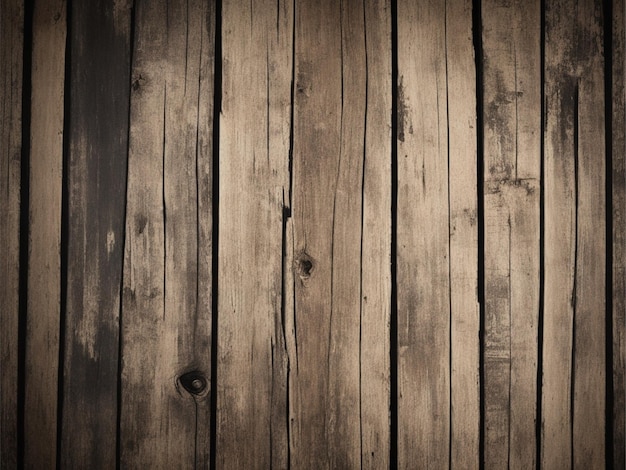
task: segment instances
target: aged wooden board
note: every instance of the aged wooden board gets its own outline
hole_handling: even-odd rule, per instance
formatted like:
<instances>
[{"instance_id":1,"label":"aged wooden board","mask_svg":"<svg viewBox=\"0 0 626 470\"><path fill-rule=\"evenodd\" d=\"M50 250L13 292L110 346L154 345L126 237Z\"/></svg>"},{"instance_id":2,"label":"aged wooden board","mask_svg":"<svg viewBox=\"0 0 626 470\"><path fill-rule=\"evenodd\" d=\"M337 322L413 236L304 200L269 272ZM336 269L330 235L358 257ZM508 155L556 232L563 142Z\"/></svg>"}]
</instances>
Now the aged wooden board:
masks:
<instances>
[{"instance_id":1,"label":"aged wooden board","mask_svg":"<svg viewBox=\"0 0 626 470\"><path fill-rule=\"evenodd\" d=\"M605 187L604 92L602 19L602 6L590 0L578 2L564 0L546 2L545 83L546 117L544 136L545 200L545 278L541 454L542 468L560 468L571 465L576 468L602 468L605 457L605 227Z\"/></svg>"},{"instance_id":2,"label":"aged wooden board","mask_svg":"<svg viewBox=\"0 0 626 470\"><path fill-rule=\"evenodd\" d=\"M66 2L62 0L36 3L33 14L32 70L29 196L29 228L27 317L26 321L24 415L24 467L37 468L44 463L56 462L57 454L58 386L61 285L60 261L61 241L61 197L63 153L64 90L66 37Z\"/></svg>"},{"instance_id":3,"label":"aged wooden board","mask_svg":"<svg viewBox=\"0 0 626 470\"><path fill-rule=\"evenodd\" d=\"M482 4L483 43L484 151L485 286L484 403L485 465L489 468L533 468L536 463L535 423L537 408L538 325L540 300L540 210L541 134L541 2L489 0Z\"/></svg>"},{"instance_id":4,"label":"aged wooden board","mask_svg":"<svg viewBox=\"0 0 626 470\"><path fill-rule=\"evenodd\" d=\"M288 466L287 356L282 305L284 228L290 190L288 175L289 164L291 73L293 26L293 3L257 0L224 2L222 14L222 96L220 122L219 179L218 311L217 403L217 449L216 464L218 468L284 468Z\"/></svg>"},{"instance_id":5,"label":"aged wooden board","mask_svg":"<svg viewBox=\"0 0 626 470\"><path fill-rule=\"evenodd\" d=\"M23 1L11 0L0 3L0 193L0 286L0 325L0 367L2 371L0 375L0 468L13 468L17 466L18 454L18 358L19 277L20 232L25 229L20 227L21 190L22 124L23 30L24 16Z\"/></svg>"},{"instance_id":6,"label":"aged wooden board","mask_svg":"<svg viewBox=\"0 0 626 470\"><path fill-rule=\"evenodd\" d=\"M215 13L212 1L141 2L136 5L132 74L127 198L122 311L122 351L120 447L121 467L179 468L208 467L209 457L211 346L211 212L213 66Z\"/></svg>"}]
</instances>

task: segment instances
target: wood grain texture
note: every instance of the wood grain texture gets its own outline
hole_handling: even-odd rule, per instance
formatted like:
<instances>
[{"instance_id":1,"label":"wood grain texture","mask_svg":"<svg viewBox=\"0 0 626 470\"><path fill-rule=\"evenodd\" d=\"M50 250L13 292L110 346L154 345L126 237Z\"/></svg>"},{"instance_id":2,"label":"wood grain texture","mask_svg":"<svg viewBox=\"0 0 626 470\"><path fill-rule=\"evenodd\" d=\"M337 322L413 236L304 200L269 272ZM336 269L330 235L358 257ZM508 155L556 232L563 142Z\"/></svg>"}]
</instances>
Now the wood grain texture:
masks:
<instances>
[{"instance_id":1,"label":"wood grain texture","mask_svg":"<svg viewBox=\"0 0 626 470\"><path fill-rule=\"evenodd\" d=\"M626 32L625 28L626 6L624 0L614 0L612 8L612 29L613 33L612 48L612 97L612 140L611 144L612 162L612 195L612 236L613 250L612 269L613 277L612 294L613 298L612 311L612 327L613 337L606 340L612 340L613 382L612 394L613 398L612 417L613 441L609 444L613 447L612 464L614 469L626 467L626 382L625 378L626 370L626 134L626 109L624 80L626 73L625 50Z\"/></svg>"},{"instance_id":2,"label":"wood grain texture","mask_svg":"<svg viewBox=\"0 0 626 470\"><path fill-rule=\"evenodd\" d=\"M25 354L24 439L24 468L52 467L56 462L57 450L58 389L61 280L60 266L61 234L61 198L63 155L64 92L66 36L66 1L60 0L39 3L34 7L33 18L30 161L29 236L27 314Z\"/></svg>"},{"instance_id":3,"label":"wood grain texture","mask_svg":"<svg viewBox=\"0 0 626 470\"><path fill-rule=\"evenodd\" d=\"M3 1L0 5L0 180L0 283L0 325L0 368L1 372L0 377L0 468L13 468L17 467L18 453L17 435L18 429L18 349L20 246L20 214L21 203L22 121L23 35L24 14L23 1Z\"/></svg>"},{"instance_id":4,"label":"wood grain texture","mask_svg":"<svg viewBox=\"0 0 626 470\"><path fill-rule=\"evenodd\" d=\"M457 469L474 469L479 467L479 438L480 408L479 385L479 345L480 311L478 301L478 228L477 205L477 153L476 76L472 29L472 1L446 2L446 80L447 87L449 192L450 308L451 373L450 412L450 467Z\"/></svg>"},{"instance_id":5,"label":"wood grain texture","mask_svg":"<svg viewBox=\"0 0 626 470\"><path fill-rule=\"evenodd\" d=\"M540 299L540 208L541 138L541 7L539 1L529 2L484 1L482 8L483 30L484 122L485 310L484 380L485 394L485 465L489 468L533 468L536 463L535 421L537 409L538 326Z\"/></svg>"},{"instance_id":6,"label":"wood grain texture","mask_svg":"<svg viewBox=\"0 0 626 470\"><path fill-rule=\"evenodd\" d=\"M542 422L542 468L603 468L605 456L605 238L605 174L603 46L601 5L590 1L547 1L546 15L545 76L546 118L544 139L545 151L545 276L544 325Z\"/></svg>"},{"instance_id":7,"label":"wood grain texture","mask_svg":"<svg viewBox=\"0 0 626 470\"><path fill-rule=\"evenodd\" d=\"M284 226L289 204L289 161L291 74L293 27L293 3L260 0L224 2L222 14L222 105L220 118L219 191L218 328L217 387L217 468L284 468L288 466L287 405L287 357L282 307Z\"/></svg>"},{"instance_id":8,"label":"wood grain texture","mask_svg":"<svg viewBox=\"0 0 626 470\"><path fill-rule=\"evenodd\" d=\"M211 329L212 147L213 73L215 11L212 1L168 1L137 3L131 87L131 103L122 317L121 466L132 468L206 468L209 464L209 446L211 375Z\"/></svg>"}]
</instances>

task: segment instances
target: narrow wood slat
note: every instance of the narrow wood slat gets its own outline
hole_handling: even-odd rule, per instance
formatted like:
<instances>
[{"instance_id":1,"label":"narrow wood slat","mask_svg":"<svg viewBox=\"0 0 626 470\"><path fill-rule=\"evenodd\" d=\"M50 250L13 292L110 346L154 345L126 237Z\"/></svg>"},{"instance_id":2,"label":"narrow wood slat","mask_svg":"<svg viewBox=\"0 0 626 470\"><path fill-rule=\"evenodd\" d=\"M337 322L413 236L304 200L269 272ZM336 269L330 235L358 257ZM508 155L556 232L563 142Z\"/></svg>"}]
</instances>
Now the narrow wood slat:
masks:
<instances>
[{"instance_id":1,"label":"narrow wood slat","mask_svg":"<svg viewBox=\"0 0 626 470\"><path fill-rule=\"evenodd\" d=\"M66 36L66 2L61 0L35 4L33 15L32 78L31 106L29 228L21 227L29 232L27 313L24 413L24 468L36 468L55 465L57 452L58 386L60 315L60 303L61 197L63 153L64 88Z\"/></svg>"},{"instance_id":2,"label":"narrow wood slat","mask_svg":"<svg viewBox=\"0 0 626 470\"><path fill-rule=\"evenodd\" d=\"M450 466L455 469L476 469L479 465L480 409L479 382L479 343L480 313L478 301L478 252L477 177L476 78L472 29L472 1L465 0L446 3L446 53L449 162L449 196L450 290L451 392Z\"/></svg>"},{"instance_id":3,"label":"narrow wood slat","mask_svg":"<svg viewBox=\"0 0 626 470\"><path fill-rule=\"evenodd\" d=\"M539 317L540 263L541 83L541 2L489 0L482 4L483 34L484 119L485 307L485 385L485 465L490 468L533 468L536 463L535 421L537 408L538 322Z\"/></svg>"},{"instance_id":4,"label":"narrow wood slat","mask_svg":"<svg viewBox=\"0 0 626 470\"><path fill-rule=\"evenodd\" d=\"M108 0L72 2L70 49L70 86L68 180L68 212L69 224L67 244L67 308L65 320L65 342L62 419L61 465L68 468L91 467L114 467L116 460L118 359L119 339L119 317L123 255L127 154L130 48L130 3Z\"/></svg>"},{"instance_id":5,"label":"narrow wood slat","mask_svg":"<svg viewBox=\"0 0 626 470\"><path fill-rule=\"evenodd\" d=\"M603 69L602 5L591 0L577 1L547 1L546 15L545 64L546 125L544 136L545 154L545 279L542 417L542 468L603 468L605 456L605 214L604 76Z\"/></svg>"},{"instance_id":6,"label":"narrow wood slat","mask_svg":"<svg viewBox=\"0 0 626 470\"><path fill-rule=\"evenodd\" d=\"M0 468L17 468L18 452L17 442L18 420L18 334L19 312L19 274L21 185L22 123L23 34L24 16L23 2L15 0L0 2L0 189L0 286L0 354L0 447Z\"/></svg>"},{"instance_id":7,"label":"narrow wood slat","mask_svg":"<svg viewBox=\"0 0 626 470\"><path fill-rule=\"evenodd\" d=\"M606 340L612 340L613 374L613 403L612 416L613 440L612 445L613 449L612 464L615 469L626 467L626 382L625 378L626 370L626 134L626 110L624 80L626 74L625 49L626 32L625 28L626 6L624 0L614 0L612 10L612 26L613 30L612 51L612 131L612 178L613 230L612 234L613 252L612 266L613 278L612 293L613 297L612 314L612 323L613 337Z\"/></svg>"},{"instance_id":8,"label":"narrow wood slat","mask_svg":"<svg viewBox=\"0 0 626 470\"><path fill-rule=\"evenodd\" d=\"M223 88L220 122L219 165L218 352L217 363L217 468L286 468L288 464L287 409L287 377L288 369L282 306L283 272L282 256L289 202L289 181L290 89L293 28L293 4L289 1L256 0L224 2L222 14Z\"/></svg>"},{"instance_id":9,"label":"narrow wood slat","mask_svg":"<svg viewBox=\"0 0 626 470\"><path fill-rule=\"evenodd\" d=\"M122 354L120 446L122 467L177 468L208 467L209 457L211 349L211 229L213 71L215 11L212 1L138 2L136 9L135 39L131 84L131 104L122 318Z\"/></svg>"}]
</instances>

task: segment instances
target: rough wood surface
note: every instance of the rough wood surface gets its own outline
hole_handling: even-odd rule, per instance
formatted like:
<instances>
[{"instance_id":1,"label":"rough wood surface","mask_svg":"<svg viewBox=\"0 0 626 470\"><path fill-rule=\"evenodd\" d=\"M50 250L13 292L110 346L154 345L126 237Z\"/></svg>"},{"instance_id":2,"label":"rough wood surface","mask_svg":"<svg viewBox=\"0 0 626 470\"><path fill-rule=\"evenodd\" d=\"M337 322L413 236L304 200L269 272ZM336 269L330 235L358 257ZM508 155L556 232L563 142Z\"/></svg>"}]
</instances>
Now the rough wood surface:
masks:
<instances>
[{"instance_id":1,"label":"rough wood surface","mask_svg":"<svg viewBox=\"0 0 626 470\"><path fill-rule=\"evenodd\" d=\"M289 203L289 152L293 2L259 1L225 1L222 13L223 88L220 120L218 285L217 454L217 468L285 468L288 464L287 409L287 359L282 308L284 221Z\"/></svg>"},{"instance_id":2,"label":"rough wood surface","mask_svg":"<svg viewBox=\"0 0 626 470\"><path fill-rule=\"evenodd\" d=\"M60 264L61 238L61 197L63 153L64 88L66 37L66 1L57 0L35 4L33 19L30 159L28 281L29 288L27 298L24 416L24 468L36 468L56 462L57 448L58 386L61 282Z\"/></svg>"},{"instance_id":3,"label":"rough wood surface","mask_svg":"<svg viewBox=\"0 0 626 470\"><path fill-rule=\"evenodd\" d=\"M215 14L212 1L169 1L137 3L132 72L125 252L123 274L121 419L120 430L122 467L177 468L208 467L209 458L211 347L211 230L212 126L214 31Z\"/></svg>"},{"instance_id":4,"label":"rough wood surface","mask_svg":"<svg viewBox=\"0 0 626 470\"><path fill-rule=\"evenodd\" d=\"M546 124L544 137L545 153L545 277L542 421L542 468L603 468L605 456L605 175L603 44L601 5L591 0L577 2L563 0L546 3L545 76Z\"/></svg>"},{"instance_id":5,"label":"rough wood surface","mask_svg":"<svg viewBox=\"0 0 626 470\"><path fill-rule=\"evenodd\" d=\"M0 452L0 468L16 468L18 458L18 346L19 296L19 274L20 230L20 206L22 146L22 121L23 31L24 15L23 2L15 0L0 2L0 183L0 286L0 357Z\"/></svg>"},{"instance_id":6,"label":"rough wood surface","mask_svg":"<svg viewBox=\"0 0 626 470\"><path fill-rule=\"evenodd\" d=\"M538 325L540 300L540 205L541 125L541 9L539 0L530 2L491 0L482 4L483 36L484 120L485 314L484 374L485 400L485 465L489 468L533 468L536 463L535 423L537 408Z\"/></svg>"},{"instance_id":7,"label":"rough wood surface","mask_svg":"<svg viewBox=\"0 0 626 470\"><path fill-rule=\"evenodd\" d=\"M626 109L624 80L626 72L625 51L626 32L625 28L626 4L623 0L614 0L612 10L612 26L613 30L612 53L612 111L612 170L612 178L613 230L612 234L613 252L612 266L613 278L612 293L613 297L612 312L612 327L613 387L611 391L613 398L612 416L613 440L611 444L613 449L612 464L614 469L626 468L626 382L625 378L626 370L626 134Z\"/></svg>"}]
</instances>

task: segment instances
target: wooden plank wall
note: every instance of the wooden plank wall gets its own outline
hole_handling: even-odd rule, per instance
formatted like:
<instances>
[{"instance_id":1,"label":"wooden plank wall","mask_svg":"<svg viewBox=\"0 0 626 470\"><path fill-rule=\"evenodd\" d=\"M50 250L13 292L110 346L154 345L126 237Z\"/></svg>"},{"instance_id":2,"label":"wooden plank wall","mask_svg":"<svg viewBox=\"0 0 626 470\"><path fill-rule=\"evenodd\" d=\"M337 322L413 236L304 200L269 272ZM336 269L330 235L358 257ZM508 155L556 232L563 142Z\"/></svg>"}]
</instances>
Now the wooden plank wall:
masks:
<instances>
[{"instance_id":1,"label":"wooden plank wall","mask_svg":"<svg viewBox=\"0 0 626 470\"><path fill-rule=\"evenodd\" d=\"M626 463L626 132L624 0L560 0L245 0L9 0L0 2L0 468L538 468L623 469Z\"/></svg>"}]
</instances>

